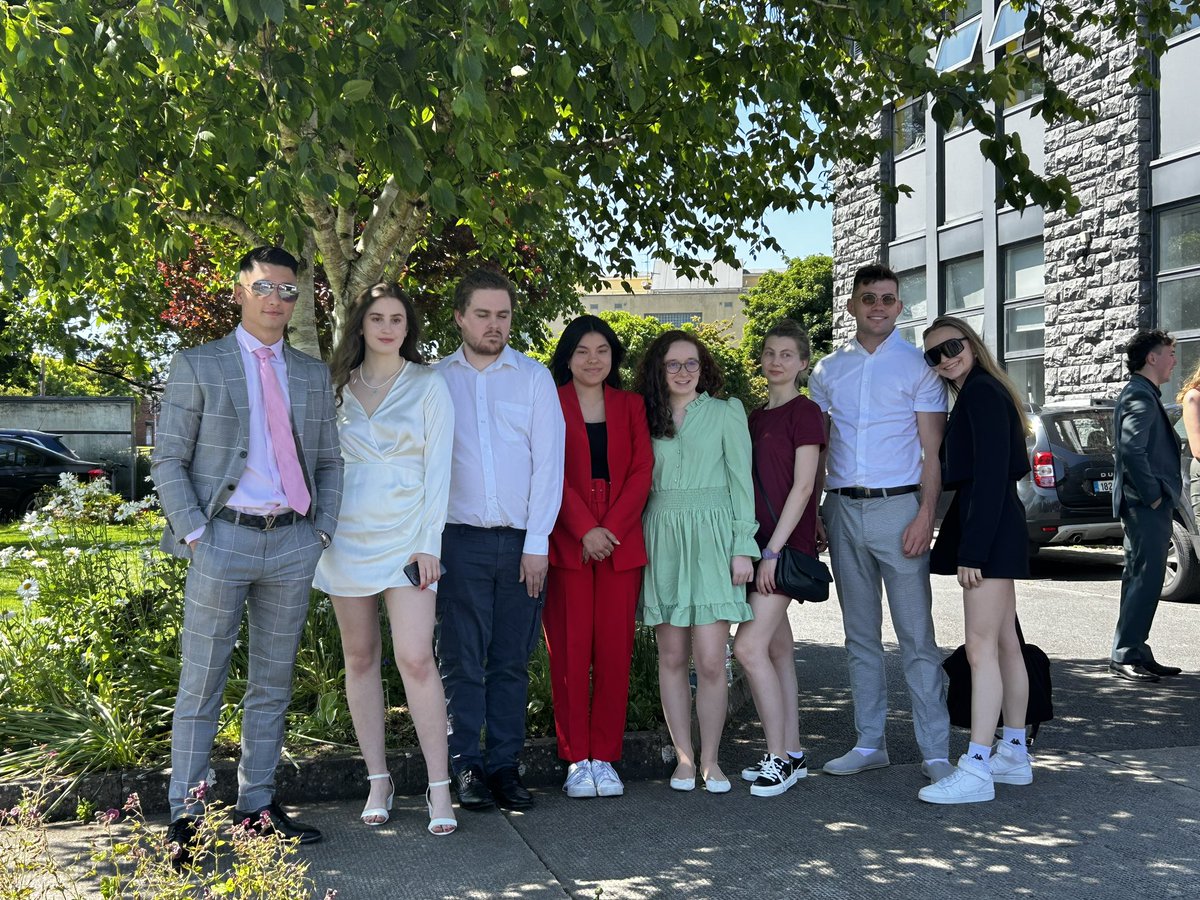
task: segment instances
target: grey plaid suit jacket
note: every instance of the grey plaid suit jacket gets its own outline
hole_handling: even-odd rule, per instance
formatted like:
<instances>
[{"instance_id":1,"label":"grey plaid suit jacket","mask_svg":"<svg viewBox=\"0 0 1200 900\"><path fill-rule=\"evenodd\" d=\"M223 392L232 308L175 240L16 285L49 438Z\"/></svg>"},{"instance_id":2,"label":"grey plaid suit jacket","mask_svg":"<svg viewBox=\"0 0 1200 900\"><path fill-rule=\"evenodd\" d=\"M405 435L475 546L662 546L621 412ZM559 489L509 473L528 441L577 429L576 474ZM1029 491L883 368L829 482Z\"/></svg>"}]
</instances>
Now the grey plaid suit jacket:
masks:
<instances>
[{"instance_id":1,"label":"grey plaid suit jacket","mask_svg":"<svg viewBox=\"0 0 1200 900\"><path fill-rule=\"evenodd\" d=\"M225 505L244 472L249 446L249 404L245 372L235 333L221 339L175 354L161 403L151 473L167 523L160 548L178 557L191 558L185 537L208 523ZM330 374L324 363L284 344L293 431L313 501L309 515L316 529L334 534L341 501L344 465L339 447Z\"/></svg>"}]
</instances>

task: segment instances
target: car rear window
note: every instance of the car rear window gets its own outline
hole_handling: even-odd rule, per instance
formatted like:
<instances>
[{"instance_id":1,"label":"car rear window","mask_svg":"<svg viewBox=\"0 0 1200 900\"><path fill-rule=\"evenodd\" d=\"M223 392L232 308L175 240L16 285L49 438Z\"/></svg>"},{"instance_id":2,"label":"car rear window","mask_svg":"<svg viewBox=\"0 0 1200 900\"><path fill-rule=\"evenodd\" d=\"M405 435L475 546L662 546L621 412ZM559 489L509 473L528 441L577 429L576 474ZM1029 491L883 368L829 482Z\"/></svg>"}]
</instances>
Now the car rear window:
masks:
<instances>
[{"instance_id":1,"label":"car rear window","mask_svg":"<svg viewBox=\"0 0 1200 900\"><path fill-rule=\"evenodd\" d=\"M1110 408L1059 413L1048 416L1043 416L1051 442L1079 455L1113 453L1113 413Z\"/></svg>"}]
</instances>

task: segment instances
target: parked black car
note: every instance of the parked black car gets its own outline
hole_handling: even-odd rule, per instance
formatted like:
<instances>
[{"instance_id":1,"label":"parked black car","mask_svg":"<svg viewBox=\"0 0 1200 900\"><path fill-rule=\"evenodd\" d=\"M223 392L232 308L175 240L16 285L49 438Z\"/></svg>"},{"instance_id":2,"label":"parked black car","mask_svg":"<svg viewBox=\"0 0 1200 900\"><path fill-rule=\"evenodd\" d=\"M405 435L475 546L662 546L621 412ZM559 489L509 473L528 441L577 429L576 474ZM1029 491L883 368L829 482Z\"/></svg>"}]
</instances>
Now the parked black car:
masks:
<instances>
[{"instance_id":1,"label":"parked black car","mask_svg":"<svg viewBox=\"0 0 1200 900\"><path fill-rule=\"evenodd\" d=\"M1120 522L1112 513L1112 490L1115 471L1113 439L1113 406L1111 401L1034 407L1026 408L1034 427L1028 443L1032 470L1030 476L1018 483L1018 492L1026 508L1031 553L1045 546L1069 544L1121 544L1124 535ZM1198 558L1195 517L1177 512L1162 599L1179 600L1200 597L1200 562ZM1188 491L1190 453L1186 449L1177 405L1168 407L1185 448L1183 455L1184 506L1190 510Z\"/></svg>"},{"instance_id":2,"label":"parked black car","mask_svg":"<svg viewBox=\"0 0 1200 900\"><path fill-rule=\"evenodd\" d=\"M9 515L23 515L36 506L38 495L43 488L57 484L60 474L66 472L75 474L80 480L88 481L109 477L110 473L99 463L82 460L61 442L61 436L43 432L7 429L0 431L0 510ZM61 446L65 452L60 452L51 446Z\"/></svg>"}]
</instances>

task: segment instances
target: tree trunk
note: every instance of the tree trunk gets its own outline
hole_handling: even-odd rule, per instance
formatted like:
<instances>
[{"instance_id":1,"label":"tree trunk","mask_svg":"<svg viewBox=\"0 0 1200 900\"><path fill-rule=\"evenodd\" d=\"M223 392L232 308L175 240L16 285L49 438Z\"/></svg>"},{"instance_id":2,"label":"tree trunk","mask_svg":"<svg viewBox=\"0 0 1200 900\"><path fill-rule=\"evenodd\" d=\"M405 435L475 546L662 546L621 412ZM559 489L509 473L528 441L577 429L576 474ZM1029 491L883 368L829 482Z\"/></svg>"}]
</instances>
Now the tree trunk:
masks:
<instances>
[{"instance_id":1,"label":"tree trunk","mask_svg":"<svg viewBox=\"0 0 1200 900\"><path fill-rule=\"evenodd\" d=\"M294 348L318 358L322 356L319 342L316 317L315 300L314 267L313 262L316 252L315 239L311 231L306 231L298 275L299 296L296 302L296 308L289 325L289 342Z\"/></svg>"}]
</instances>

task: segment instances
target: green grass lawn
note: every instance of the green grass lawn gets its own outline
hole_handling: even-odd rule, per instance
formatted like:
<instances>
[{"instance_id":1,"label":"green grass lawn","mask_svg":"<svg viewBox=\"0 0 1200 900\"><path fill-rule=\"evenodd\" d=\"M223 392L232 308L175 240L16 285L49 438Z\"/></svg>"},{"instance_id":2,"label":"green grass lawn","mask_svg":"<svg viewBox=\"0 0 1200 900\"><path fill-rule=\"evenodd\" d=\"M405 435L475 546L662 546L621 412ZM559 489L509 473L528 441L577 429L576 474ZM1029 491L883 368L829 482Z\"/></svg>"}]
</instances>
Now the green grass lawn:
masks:
<instances>
[{"instance_id":1,"label":"green grass lawn","mask_svg":"<svg viewBox=\"0 0 1200 900\"><path fill-rule=\"evenodd\" d=\"M0 569L0 612L16 609L22 604L16 593L18 587L28 572L28 568L21 560L15 560L5 569ZM17 521L0 524L0 549L11 546L22 549L30 545L28 535L21 531ZM143 534L139 528L114 525L109 525L108 532L110 541L140 540Z\"/></svg>"}]
</instances>

